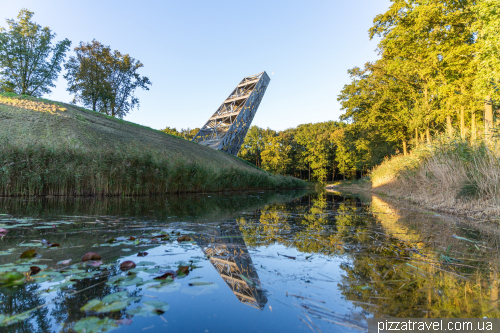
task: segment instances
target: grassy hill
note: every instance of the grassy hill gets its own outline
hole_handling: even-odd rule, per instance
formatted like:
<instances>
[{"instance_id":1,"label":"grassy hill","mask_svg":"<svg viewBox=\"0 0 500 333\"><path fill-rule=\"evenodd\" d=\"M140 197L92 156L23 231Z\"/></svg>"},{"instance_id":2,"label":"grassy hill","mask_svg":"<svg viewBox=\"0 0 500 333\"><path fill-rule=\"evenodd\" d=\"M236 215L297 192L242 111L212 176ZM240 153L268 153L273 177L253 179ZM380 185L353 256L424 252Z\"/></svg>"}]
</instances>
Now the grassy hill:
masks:
<instances>
[{"instance_id":1,"label":"grassy hill","mask_svg":"<svg viewBox=\"0 0 500 333\"><path fill-rule=\"evenodd\" d=\"M292 188L305 187L305 183L295 178L269 174L235 157L159 131L68 104L12 94L0 94L0 195L6 196L29 195L142 195L168 193L234 190Z\"/></svg>"}]
</instances>

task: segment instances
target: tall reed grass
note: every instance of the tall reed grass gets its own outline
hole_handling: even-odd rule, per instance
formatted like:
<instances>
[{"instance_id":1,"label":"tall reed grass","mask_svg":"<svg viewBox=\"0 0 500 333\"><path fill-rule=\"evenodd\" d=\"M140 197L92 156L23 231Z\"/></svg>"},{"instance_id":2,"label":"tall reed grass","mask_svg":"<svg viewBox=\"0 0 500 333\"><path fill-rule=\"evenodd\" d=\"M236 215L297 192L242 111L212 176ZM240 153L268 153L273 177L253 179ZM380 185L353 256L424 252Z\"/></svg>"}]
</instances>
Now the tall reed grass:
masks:
<instances>
[{"instance_id":1,"label":"tall reed grass","mask_svg":"<svg viewBox=\"0 0 500 333\"><path fill-rule=\"evenodd\" d=\"M0 145L0 196L66 195L147 195L169 193L204 192L212 192L230 190L263 189L293 188L304 187L304 182L294 178L273 175L262 171L249 168L219 168L194 162L176 161L166 156L146 151L128 149L120 151L95 149L91 151L77 148L41 146L36 144L31 144L21 148L9 145Z\"/></svg>"},{"instance_id":2,"label":"tall reed grass","mask_svg":"<svg viewBox=\"0 0 500 333\"><path fill-rule=\"evenodd\" d=\"M69 195L96 195L103 196L126 195L147 195L169 193L216 192L233 190L303 188L307 186L305 182L295 178L271 174L230 155L142 126L71 105L23 96L0 94L0 196Z\"/></svg>"},{"instance_id":3,"label":"tall reed grass","mask_svg":"<svg viewBox=\"0 0 500 333\"><path fill-rule=\"evenodd\" d=\"M485 144L482 140L472 144L458 138L448 139L442 138L433 144L422 146L414 151L408 156L396 156L386 160L378 167L374 169L370 176L374 190L393 196L410 200L430 208L455 213L465 214L471 217L500 219L500 148L495 144Z\"/></svg>"}]
</instances>

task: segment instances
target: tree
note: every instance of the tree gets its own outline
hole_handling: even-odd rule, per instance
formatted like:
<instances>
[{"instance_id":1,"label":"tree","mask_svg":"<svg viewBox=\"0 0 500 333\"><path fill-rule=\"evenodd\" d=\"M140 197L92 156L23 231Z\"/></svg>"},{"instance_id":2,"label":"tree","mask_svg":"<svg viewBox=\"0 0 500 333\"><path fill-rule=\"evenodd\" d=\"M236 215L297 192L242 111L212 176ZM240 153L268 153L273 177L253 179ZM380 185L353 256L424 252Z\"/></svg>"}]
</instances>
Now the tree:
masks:
<instances>
[{"instance_id":1,"label":"tree","mask_svg":"<svg viewBox=\"0 0 500 333\"><path fill-rule=\"evenodd\" d=\"M477 65L478 71L475 82L475 86L477 90L485 99L485 134L489 134L491 127L493 127L493 103L500 98L500 55L499 51L500 39L498 32L500 28L500 14L499 5L497 0L483 0L476 3L474 10L479 19L474 23L474 28L478 33L478 46L475 61Z\"/></svg>"},{"instance_id":2,"label":"tree","mask_svg":"<svg viewBox=\"0 0 500 333\"><path fill-rule=\"evenodd\" d=\"M200 129L199 128L189 129L191 128L183 129L179 130L178 132L176 128L171 128L167 126L165 129L163 129L159 130L165 133L183 138L187 140L192 140L197 133L198 133Z\"/></svg>"},{"instance_id":3,"label":"tree","mask_svg":"<svg viewBox=\"0 0 500 333\"><path fill-rule=\"evenodd\" d=\"M77 56L72 56L65 66L67 72L64 77L68 80L68 90L75 95L73 103L79 102L95 111L101 112L114 117L122 118L134 108L139 106L139 99L133 94L138 87L149 91L150 80L146 76L141 77L137 71L144 66L140 61L133 58L127 54L122 54L116 50L112 52L110 47L95 40L86 44L82 42L74 49Z\"/></svg>"},{"instance_id":4,"label":"tree","mask_svg":"<svg viewBox=\"0 0 500 333\"><path fill-rule=\"evenodd\" d=\"M277 136L273 136L266 144L262 152L262 166L264 170L271 171L280 174L285 174L288 168L291 161L289 154L291 147L285 143L282 137Z\"/></svg>"},{"instance_id":5,"label":"tree","mask_svg":"<svg viewBox=\"0 0 500 333\"><path fill-rule=\"evenodd\" d=\"M22 9L17 17L18 21L11 19L6 20L9 26L8 30L0 27L0 90L38 97L51 92L51 88L55 87L54 81L56 80L61 70L61 65L70 46L71 42L66 38L52 46L52 41L57 34L51 32L50 27L43 27L31 21L34 14L26 9Z\"/></svg>"}]
</instances>

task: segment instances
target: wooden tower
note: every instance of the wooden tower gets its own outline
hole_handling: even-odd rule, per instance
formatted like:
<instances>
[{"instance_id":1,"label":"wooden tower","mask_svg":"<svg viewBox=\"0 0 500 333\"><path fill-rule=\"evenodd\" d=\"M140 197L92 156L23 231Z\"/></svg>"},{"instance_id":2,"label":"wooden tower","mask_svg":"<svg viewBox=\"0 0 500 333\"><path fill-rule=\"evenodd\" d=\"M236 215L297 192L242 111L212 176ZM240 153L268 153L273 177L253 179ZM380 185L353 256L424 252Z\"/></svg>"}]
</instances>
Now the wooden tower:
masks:
<instances>
[{"instance_id":1,"label":"wooden tower","mask_svg":"<svg viewBox=\"0 0 500 333\"><path fill-rule=\"evenodd\" d=\"M238 153L253 119L255 115L269 83L270 79L265 71L258 74L246 77L239 83L229 96L209 119L192 140L201 144L236 156Z\"/></svg>"}]
</instances>

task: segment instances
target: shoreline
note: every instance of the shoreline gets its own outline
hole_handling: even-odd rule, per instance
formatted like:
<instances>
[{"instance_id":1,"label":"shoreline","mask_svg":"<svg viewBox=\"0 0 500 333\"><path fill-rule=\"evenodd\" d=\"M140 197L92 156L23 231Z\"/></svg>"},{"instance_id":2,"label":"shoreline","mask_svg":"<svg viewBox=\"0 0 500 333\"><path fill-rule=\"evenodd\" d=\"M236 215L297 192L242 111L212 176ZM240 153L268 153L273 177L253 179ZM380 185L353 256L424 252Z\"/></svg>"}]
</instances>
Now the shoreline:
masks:
<instances>
[{"instance_id":1,"label":"shoreline","mask_svg":"<svg viewBox=\"0 0 500 333\"><path fill-rule=\"evenodd\" d=\"M439 194L431 193L426 197L419 196L418 198L409 191L407 195L401 195L403 189L394 184L389 188L381 186L373 189L371 182L357 182L353 183L349 182L345 184L326 185L325 190L330 191L349 191L357 193L367 193L389 198L398 202L412 204L424 209L436 212L454 215L458 217L470 219L477 223L489 222L500 223L500 217L495 210L486 211L482 209L483 205L473 200L459 200L452 206L445 204L443 198L439 202ZM497 206L492 208L498 209ZM429 204L430 200L433 204Z\"/></svg>"}]
</instances>

